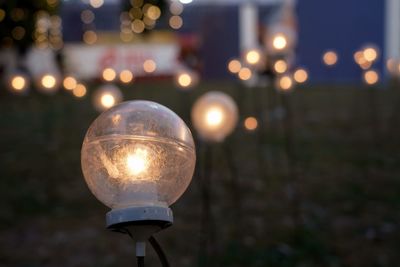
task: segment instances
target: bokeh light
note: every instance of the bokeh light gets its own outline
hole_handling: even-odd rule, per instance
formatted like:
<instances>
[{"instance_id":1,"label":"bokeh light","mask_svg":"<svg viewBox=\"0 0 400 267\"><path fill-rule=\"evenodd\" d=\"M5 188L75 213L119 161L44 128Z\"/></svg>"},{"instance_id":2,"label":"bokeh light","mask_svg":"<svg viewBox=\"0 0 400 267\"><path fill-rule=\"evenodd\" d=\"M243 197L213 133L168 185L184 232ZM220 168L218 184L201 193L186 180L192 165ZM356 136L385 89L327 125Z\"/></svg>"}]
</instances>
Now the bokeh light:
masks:
<instances>
[{"instance_id":1,"label":"bokeh light","mask_svg":"<svg viewBox=\"0 0 400 267\"><path fill-rule=\"evenodd\" d=\"M251 79L252 75L252 71L249 68L245 67L243 69L242 67L238 74L239 79L245 81Z\"/></svg>"},{"instance_id":2,"label":"bokeh light","mask_svg":"<svg viewBox=\"0 0 400 267\"><path fill-rule=\"evenodd\" d=\"M294 80L298 83L302 83L306 82L308 78L308 74L306 70L301 68L300 68L295 71L293 77L294 75Z\"/></svg>"},{"instance_id":3,"label":"bokeh light","mask_svg":"<svg viewBox=\"0 0 400 267\"><path fill-rule=\"evenodd\" d=\"M180 16L174 15L175 16L171 16L169 20L169 24L171 28L176 30L181 28L183 25L183 20Z\"/></svg>"},{"instance_id":4,"label":"bokeh light","mask_svg":"<svg viewBox=\"0 0 400 267\"><path fill-rule=\"evenodd\" d=\"M68 76L64 78L63 83L63 87L67 90L73 90L77 85L77 81L74 77L70 76Z\"/></svg>"},{"instance_id":5,"label":"bokeh light","mask_svg":"<svg viewBox=\"0 0 400 267\"><path fill-rule=\"evenodd\" d=\"M97 111L101 112L110 108L121 102L123 98L121 92L118 87L112 84L102 85L99 89L97 89L93 95L93 97L92 101L94 106Z\"/></svg>"},{"instance_id":6,"label":"bokeh light","mask_svg":"<svg viewBox=\"0 0 400 267\"><path fill-rule=\"evenodd\" d=\"M234 59L230 61L229 60L228 66L228 70L232 73L236 74L237 72L238 74L242 67L242 66L241 62L239 60L235 59Z\"/></svg>"},{"instance_id":7,"label":"bokeh light","mask_svg":"<svg viewBox=\"0 0 400 267\"><path fill-rule=\"evenodd\" d=\"M120 81L123 83L129 83L133 80L134 76L133 78L133 73L129 70L124 70L120 72L119 77Z\"/></svg>"},{"instance_id":8,"label":"bokeh light","mask_svg":"<svg viewBox=\"0 0 400 267\"><path fill-rule=\"evenodd\" d=\"M26 89L27 87L27 81L25 77L21 75L17 75L12 77L10 82L11 84L11 89L17 91L22 91Z\"/></svg>"},{"instance_id":9,"label":"bokeh light","mask_svg":"<svg viewBox=\"0 0 400 267\"><path fill-rule=\"evenodd\" d=\"M277 50L283 50L287 47L288 43L287 38L284 34L280 33L278 34L276 34L273 38L273 43L272 41L273 47Z\"/></svg>"},{"instance_id":10,"label":"bokeh light","mask_svg":"<svg viewBox=\"0 0 400 267\"><path fill-rule=\"evenodd\" d=\"M285 60L281 59L279 60L278 60L274 63L273 68L275 72L281 74L285 73L288 69L288 66Z\"/></svg>"},{"instance_id":11,"label":"bokeh light","mask_svg":"<svg viewBox=\"0 0 400 267\"><path fill-rule=\"evenodd\" d=\"M247 117L244 121L244 126L247 130L252 131L254 131L258 126L258 122L256 118L251 116L249 117Z\"/></svg>"},{"instance_id":12,"label":"bokeh light","mask_svg":"<svg viewBox=\"0 0 400 267\"><path fill-rule=\"evenodd\" d=\"M106 81L113 81L116 77L116 73L114 69L110 68L107 68L103 70L102 75L103 79Z\"/></svg>"},{"instance_id":13,"label":"bokeh light","mask_svg":"<svg viewBox=\"0 0 400 267\"><path fill-rule=\"evenodd\" d=\"M151 59L147 59L149 60L145 60L143 64L143 68L146 73L152 73L156 71L157 66L155 61Z\"/></svg>"},{"instance_id":14,"label":"bokeh light","mask_svg":"<svg viewBox=\"0 0 400 267\"><path fill-rule=\"evenodd\" d=\"M260 63L261 59L261 53L260 51L255 49L250 49L252 50L247 51L245 55L245 59L248 64L252 65L256 65Z\"/></svg>"},{"instance_id":15,"label":"bokeh light","mask_svg":"<svg viewBox=\"0 0 400 267\"><path fill-rule=\"evenodd\" d=\"M379 75L377 71L373 70L369 70L365 72L363 76L364 82L369 85L373 85L377 83L379 80Z\"/></svg>"},{"instance_id":16,"label":"bokeh light","mask_svg":"<svg viewBox=\"0 0 400 267\"><path fill-rule=\"evenodd\" d=\"M50 74L45 74L47 75L43 75L40 81L41 85L44 89L54 89L56 87L57 81L55 76Z\"/></svg>"},{"instance_id":17,"label":"bokeh light","mask_svg":"<svg viewBox=\"0 0 400 267\"><path fill-rule=\"evenodd\" d=\"M338 60L338 56L336 52L331 50L332 51L328 51L323 54L323 62L328 66L332 66L336 64Z\"/></svg>"},{"instance_id":18,"label":"bokeh light","mask_svg":"<svg viewBox=\"0 0 400 267\"><path fill-rule=\"evenodd\" d=\"M81 98L85 96L87 92L87 90L86 86L80 83L78 83L74 89L72 91L73 95L78 98Z\"/></svg>"},{"instance_id":19,"label":"bokeh light","mask_svg":"<svg viewBox=\"0 0 400 267\"><path fill-rule=\"evenodd\" d=\"M285 75L278 77L277 82L277 88L282 91L288 91L292 89L293 85L293 81L290 75Z\"/></svg>"}]
</instances>

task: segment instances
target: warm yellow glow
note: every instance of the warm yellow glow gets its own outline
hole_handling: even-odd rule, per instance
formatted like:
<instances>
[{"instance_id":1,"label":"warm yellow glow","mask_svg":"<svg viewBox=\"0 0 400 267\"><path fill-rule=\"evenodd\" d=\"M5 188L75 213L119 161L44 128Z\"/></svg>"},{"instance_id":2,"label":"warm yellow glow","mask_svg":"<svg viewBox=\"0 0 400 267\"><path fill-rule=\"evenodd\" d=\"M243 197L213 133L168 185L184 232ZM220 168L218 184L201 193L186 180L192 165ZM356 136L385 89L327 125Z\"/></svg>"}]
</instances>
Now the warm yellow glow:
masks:
<instances>
[{"instance_id":1,"label":"warm yellow glow","mask_svg":"<svg viewBox=\"0 0 400 267\"><path fill-rule=\"evenodd\" d=\"M365 61L361 63L360 66L363 70L367 70L368 69L372 66L372 62L366 61Z\"/></svg>"},{"instance_id":2,"label":"warm yellow glow","mask_svg":"<svg viewBox=\"0 0 400 267\"><path fill-rule=\"evenodd\" d=\"M152 73L156 70L157 66L155 61L150 59L146 60L145 61L143 64L143 68L146 73Z\"/></svg>"},{"instance_id":3,"label":"warm yellow glow","mask_svg":"<svg viewBox=\"0 0 400 267\"><path fill-rule=\"evenodd\" d=\"M239 60L234 60L236 59L232 60L231 60L228 65L228 70L232 73L238 73L241 69L242 66Z\"/></svg>"},{"instance_id":4,"label":"warm yellow glow","mask_svg":"<svg viewBox=\"0 0 400 267\"><path fill-rule=\"evenodd\" d=\"M291 77L287 75L280 77L279 80L279 84L278 84L280 89L285 90L283 91L290 90L292 88L293 82Z\"/></svg>"},{"instance_id":5,"label":"warm yellow glow","mask_svg":"<svg viewBox=\"0 0 400 267\"><path fill-rule=\"evenodd\" d=\"M84 97L86 95L87 91L86 87L82 84L77 84L77 85L73 90L73 95L79 98Z\"/></svg>"},{"instance_id":6,"label":"warm yellow glow","mask_svg":"<svg viewBox=\"0 0 400 267\"><path fill-rule=\"evenodd\" d=\"M178 76L178 84L183 87L189 87L192 83L192 77L187 73L183 73Z\"/></svg>"},{"instance_id":7,"label":"warm yellow glow","mask_svg":"<svg viewBox=\"0 0 400 267\"><path fill-rule=\"evenodd\" d=\"M374 62L377 59L378 55L377 50L374 48L370 47L363 49L363 57L364 57L366 61L370 62Z\"/></svg>"},{"instance_id":8,"label":"warm yellow glow","mask_svg":"<svg viewBox=\"0 0 400 267\"><path fill-rule=\"evenodd\" d=\"M148 151L144 148L136 148L132 153L127 155L126 162L128 172L132 175L138 175L144 172L148 169L149 162L149 158Z\"/></svg>"},{"instance_id":9,"label":"warm yellow glow","mask_svg":"<svg viewBox=\"0 0 400 267\"><path fill-rule=\"evenodd\" d=\"M394 73L396 68L395 67L395 60L393 58L389 58L386 63L386 67L387 69L390 73Z\"/></svg>"},{"instance_id":10,"label":"warm yellow glow","mask_svg":"<svg viewBox=\"0 0 400 267\"><path fill-rule=\"evenodd\" d=\"M275 72L279 73L280 74L285 73L287 71L288 67L287 63L283 60L277 60L274 64L274 68Z\"/></svg>"},{"instance_id":11,"label":"warm yellow glow","mask_svg":"<svg viewBox=\"0 0 400 267\"><path fill-rule=\"evenodd\" d=\"M85 43L90 45L96 43L97 39L97 35L96 32L89 30L90 31L85 31L83 35L83 40Z\"/></svg>"},{"instance_id":12,"label":"warm yellow glow","mask_svg":"<svg viewBox=\"0 0 400 267\"><path fill-rule=\"evenodd\" d=\"M247 130L251 131L255 130L258 126L258 122L256 118L254 117L247 117L244 122L244 125Z\"/></svg>"},{"instance_id":13,"label":"warm yellow glow","mask_svg":"<svg viewBox=\"0 0 400 267\"><path fill-rule=\"evenodd\" d=\"M238 75L239 79L244 80L244 81L249 80L252 76L252 72L249 68L245 67L246 68L242 68L239 72Z\"/></svg>"},{"instance_id":14,"label":"warm yellow glow","mask_svg":"<svg viewBox=\"0 0 400 267\"><path fill-rule=\"evenodd\" d=\"M51 89L55 87L56 86L56 82L57 82L55 77L53 75L47 74L48 75L44 75L41 80L41 84L44 88L49 89Z\"/></svg>"},{"instance_id":15,"label":"warm yellow glow","mask_svg":"<svg viewBox=\"0 0 400 267\"><path fill-rule=\"evenodd\" d=\"M308 74L306 70L304 69L299 69L294 72L294 80L298 83L302 83L306 82L308 78Z\"/></svg>"},{"instance_id":16,"label":"warm yellow glow","mask_svg":"<svg viewBox=\"0 0 400 267\"><path fill-rule=\"evenodd\" d=\"M327 51L323 56L323 60L326 65L331 66L335 65L337 63L338 57L336 53L337 52L331 51Z\"/></svg>"},{"instance_id":17,"label":"warm yellow glow","mask_svg":"<svg viewBox=\"0 0 400 267\"><path fill-rule=\"evenodd\" d=\"M133 79L133 75L131 71L127 70L123 70L119 75L120 80L124 83L128 83L132 81Z\"/></svg>"},{"instance_id":18,"label":"warm yellow glow","mask_svg":"<svg viewBox=\"0 0 400 267\"><path fill-rule=\"evenodd\" d=\"M104 3L104 0L90 0L90 4L93 8L97 8L101 7Z\"/></svg>"},{"instance_id":19,"label":"warm yellow glow","mask_svg":"<svg viewBox=\"0 0 400 267\"><path fill-rule=\"evenodd\" d=\"M221 109L217 107L211 107L210 109L206 111L205 117L207 125L213 127L218 126L222 123L224 115Z\"/></svg>"},{"instance_id":20,"label":"warm yellow glow","mask_svg":"<svg viewBox=\"0 0 400 267\"><path fill-rule=\"evenodd\" d=\"M157 6L153 5L152 6L148 8L146 13L147 17L153 20L157 20L161 15L161 11Z\"/></svg>"},{"instance_id":21,"label":"warm yellow glow","mask_svg":"<svg viewBox=\"0 0 400 267\"><path fill-rule=\"evenodd\" d=\"M133 32L138 33L142 33L144 31L145 27L145 25L143 21L139 19L135 19L132 23L131 27Z\"/></svg>"},{"instance_id":22,"label":"warm yellow glow","mask_svg":"<svg viewBox=\"0 0 400 267\"><path fill-rule=\"evenodd\" d=\"M182 27L183 25L183 19L179 16L178 16L174 15L176 16L171 16L170 20L169 18L169 23L170 27L176 30Z\"/></svg>"},{"instance_id":23,"label":"warm yellow glow","mask_svg":"<svg viewBox=\"0 0 400 267\"><path fill-rule=\"evenodd\" d=\"M11 81L11 85L13 89L17 91L21 91L21 90L25 89L26 83L26 81L24 77L19 75L14 77L13 77Z\"/></svg>"},{"instance_id":24,"label":"warm yellow glow","mask_svg":"<svg viewBox=\"0 0 400 267\"><path fill-rule=\"evenodd\" d=\"M285 35L281 34L277 34L273 39L273 47L277 50L282 50L286 48L287 46L287 39Z\"/></svg>"},{"instance_id":25,"label":"warm yellow glow","mask_svg":"<svg viewBox=\"0 0 400 267\"><path fill-rule=\"evenodd\" d=\"M107 81L113 81L116 77L116 73L114 69L110 68L107 68L103 70L102 75L103 79Z\"/></svg>"},{"instance_id":26,"label":"warm yellow glow","mask_svg":"<svg viewBox=\"0 0 400 267\"><path fill-rule=\"evenodd\" d=\"M376 84L379 80L379 76L377 72L374 70L369 70L364 73L364 80L368 85L372 85Z\"/></svg>"},{"instance_id":27,"label":"warm yellow glow","mask_svg":"<svg viewBox=\"0 0 400 267\"><path fill-rule=\"evenodd\" d=\"M115 100L114 96L111 94L105 93L105 94L101 96L100 101L102 106L106 108L110 108L114 106L116 101Z\"/></svg>"},{"instance_id":28,"label":"warm yellow glow","mask_svg":"<svg viewBox=\"0 0 400 267\"><path fill-rule=\"evenodd\" d=\"M69 90L73 90L77 85L77 83L76 79L70 76L67 76L63 81L63 85L65 89Z\"/></svg>"},{"instance_id":29,"label":"warm yellow glow","mask_svg":"<svg viewBox=\"0 0 400 267\"><path fill-rule=\"evenodd\" d=\"M260 62L261 58L260 52L256 50L251 50L246 53L246 62L252 65L258 64Z\"/></svg>"},{"instance_id":30,"label":"warm yellow glow","mask_svg":"<svg viewBox=\"0 0 400 267\"><path fill-rule=\"evenodd\" d=\"M358 51L354 53L354 59L356 63L360 65L364 63L362 62L365 62L366 61L364 57L364 55L362 51Z\"/></svg>"}]
</instances>

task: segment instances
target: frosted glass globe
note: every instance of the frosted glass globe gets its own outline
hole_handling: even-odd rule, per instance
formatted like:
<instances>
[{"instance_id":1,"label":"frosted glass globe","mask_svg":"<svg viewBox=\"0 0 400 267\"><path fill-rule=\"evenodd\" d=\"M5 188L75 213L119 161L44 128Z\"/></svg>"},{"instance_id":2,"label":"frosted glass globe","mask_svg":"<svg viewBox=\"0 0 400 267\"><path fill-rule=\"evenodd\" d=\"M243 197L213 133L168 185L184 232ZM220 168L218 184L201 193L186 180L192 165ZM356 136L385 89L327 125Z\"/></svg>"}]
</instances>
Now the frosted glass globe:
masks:
<instances>
[{"instance_id":1,"label":"frosted glass globe","mask_svg":"<svg viewBox=\"0 0 400 267\"><path fill-rule=\"evenodd\" d=\"M195 128L203 140L218 142L222 141L233 131L236 126L238 118L238 109L236 104L230 96L224 93L216 91L211 91L200 97L195 103L192 110L192 121Z\"/></svg>"},{"instance_id":2,"label":"frosted glass globe","mask_svg":"<svg viewBox=\"0 0 400 267\"><path fill-rule=\"evenodd\" d=\"M148 101L129 101L120 104L102 113L92 124L87 132L83 142L81 160L82 168L85 179L92 193L102 202L113 209L136 207L153 206L167 207L176 201L187 188L192 178L195 166L195 147L191 132L181 118L169 109L159 104Z\"/></svg>"}]
</instances>

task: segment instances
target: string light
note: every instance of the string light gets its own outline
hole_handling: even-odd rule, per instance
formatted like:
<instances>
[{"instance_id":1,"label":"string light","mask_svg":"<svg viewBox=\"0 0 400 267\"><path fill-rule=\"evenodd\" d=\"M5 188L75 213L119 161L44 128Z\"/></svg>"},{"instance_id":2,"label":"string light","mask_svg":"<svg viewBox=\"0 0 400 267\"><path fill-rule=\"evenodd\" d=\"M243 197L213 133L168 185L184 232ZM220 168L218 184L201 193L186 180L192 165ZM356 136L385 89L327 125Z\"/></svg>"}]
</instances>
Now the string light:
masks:
<instances>
[{"instance_id":1,"label":"string light","mask_svg":"<svg viewBox=\"0 0 400 267\"><path fill-rule=\"evenodd\" d=\"M279 60L277 60L274 64L273 68L276 73L282 74L286 72L288 68L288 66L285 60L281 59Z\"/></svg>"},{"instance_id":2,"label":"string light","mask_svg":"<svg viewBox=\"0 0 400 267\"><path fill-rule=\"evenodd\" d=\"M258 128L258 123L257 118L249 116L251 117L247 117L244 122L244 126L247 130L252 131L253 131Z\"/></svg>"},{"instance_id":3,"label":"string light","mask_svg":"<svg viewBox=\"0 0 400 267\"><path fill-rule=\"evenodd\" d=\"M237 72L238 74L242 67L242 66L240 61L236 59L232 59L234 60L229 61L228 66L228 70L232 73L236 74Z\"/></svg>"},{"instance_id":4,"label":"string light","mask_svg":"<svg viewBox=\"0 0 400 267\"><path fill-rule=\"evenodd\" d=\"M123 98L121 92L118 87L112 84L107 84L109 85L104 85L102 86L98 89L96 91L93 95L93 99L92 99L95 109L101 112L110 108L116 105L121 102Z\"/></svg>"},{"instance_id":5,"label":"string light","mask_svg":"<svg viewBox=\"0 0 400 267\"><path fill-rule=\"evenodd\" d=\"M379 80L379 74L374 70L369 70L365 72L363 76L364 82L369 85L375 85Z\"/></svg>"},{"instance_id":6,"label":"string light","mask_svg":"<svg viewBox=\"0 0 400 267\"><path fill-rule=\"evenodd\" d=\"M175 15L170 17L169 22L170 27L176 30L181 28L183 25L183 19L179 16Z\"/></svg>"},{"instance_id":7,"label":"string light","mask_svg":"<svg viewBox=\"0 0 400 267\"><path fill-rule=\"evenodd\" d=\"M105 81L109 81L109 82L114 80L116 77L116 73L114 69L110 68L107 68L103 70L102 75L102 76Z\"/></svg>"},{"instance_id":8,"label":"string light","mask_svg":"<svg viewBox=\"0 0 400 267\"><path fill-rule=\"evenodd\" d=\"M81 98L85 96L87 92L87 91L86 87L82 84L78 83L80 84L77 84L75 88L72 91L74 96L78 98Z\"/></svg>"},{"instance_id":9,"label":"string light","mask_svg":"<svg viewBox=\"0 0 400 267\"><path fill-rule=\"evenodd\" d=\"M290 75L284 75L279 77L278 76L277 82L277 86L278 90L283 91L287 91L291 90L293 85L293 81Z\"/></svg>"},{"instance_id":10,"label":"string light","mask_svg":"<svg viewBox=\"0 0 400 267\"><path fill-rule=\"evenodd\" d=\"M143 64L143 68L146 73L152 73L156 71L157 66L155 61L150 59L146 60L145 60Z\"/></svg>"},{"instance_id":11,"label":"string light","mask_svg":"<svg viewBox=\"0 0 400 267\"><path fill-rule=\"evenodd\" d=\"M63 83L63 87L67 90L72 90L77 86L77 82L75 78L70 76L68 76L64 78Z\"/></svg>"},{"instance_id":12,"label":"string light","mask_svg":"<svg viewBox=\"0 0 400 267\"><path fill-rule=\"evenodd\" d=\"M302 83L306 82L308 78L308 74L306 70L304 69L301 68L297 69L294 73L294 80L298 83Z\"/></svg>"},{"instance_id":13,"label":"string light","mask_svg":"<svg viewBox=\"0 0 400 267\"><path fill-rule=\"evenodd\" d=\"M336 52L332 51L328 51L323 54L323 62L328 66L332 66L336 64L338 60L338 57Z\"/></svg>"},{"instance_id":14,"label":"string light","mask_svg":"<svg viewBox=\"0 0 400 267\"><path fill-rule=\"evenodd\" d=\"M238 74L239 79L245 81L250 80L252 76L252 72L249 68L245 67L243 69L242 67Z\"/></svg>"},{"instance_id":15,"label":"string light","mask_svg":"<svg viewBox=\"0 0 400 267\"><path fill-rule=\"evenodd\" d=\"M134 78L132 72L128 70L124 70L120 72L119 77L121 82L124 83L130 83L133 79Z\"/></svg>"}]
</instances>

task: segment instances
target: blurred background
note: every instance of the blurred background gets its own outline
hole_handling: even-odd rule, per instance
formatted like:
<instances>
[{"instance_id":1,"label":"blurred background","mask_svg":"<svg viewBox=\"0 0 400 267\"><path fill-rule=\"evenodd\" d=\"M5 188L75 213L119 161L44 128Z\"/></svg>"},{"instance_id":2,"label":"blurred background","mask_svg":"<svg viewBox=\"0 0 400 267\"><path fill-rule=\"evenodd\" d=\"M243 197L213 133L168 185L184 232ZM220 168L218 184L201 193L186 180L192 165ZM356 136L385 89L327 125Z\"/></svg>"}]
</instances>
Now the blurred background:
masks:
<instances>
[{"instance_id":1,"label":"blurred background","mask_svg":"<svg viewBox=\"0 0 400 267\"><path fill-rule=\"evenodd\" d=\"M181 199L172 206L175 216L175 225L157 235L173 266L332 266L397 266L400 259L400 153L399 129L400 115L400 0L355 1L277 0L0 0L0 266L30 267L133 266L135 259L133 242L126 236L105 230L105 214L109 209L95 199L86 186L80 167L80 149L86 131L93 120L103 111L122 101L141 99L156 101L168 107L181 116L191 129L197 144L197 165L192 183ZM234 122L221 138L205 138L199 132L208 130L192 127L191 108L201 96L210 91L219 91L229 96L239 112L224 114ZM150 247L146 261L149 266L160 265Z\"/></svg>"}]
</instances>

